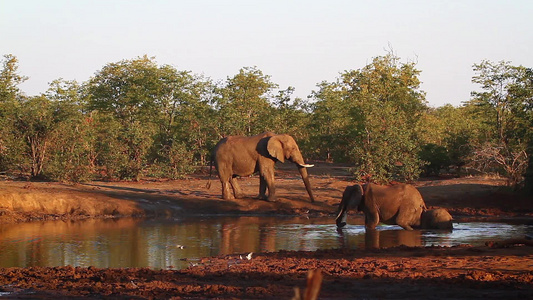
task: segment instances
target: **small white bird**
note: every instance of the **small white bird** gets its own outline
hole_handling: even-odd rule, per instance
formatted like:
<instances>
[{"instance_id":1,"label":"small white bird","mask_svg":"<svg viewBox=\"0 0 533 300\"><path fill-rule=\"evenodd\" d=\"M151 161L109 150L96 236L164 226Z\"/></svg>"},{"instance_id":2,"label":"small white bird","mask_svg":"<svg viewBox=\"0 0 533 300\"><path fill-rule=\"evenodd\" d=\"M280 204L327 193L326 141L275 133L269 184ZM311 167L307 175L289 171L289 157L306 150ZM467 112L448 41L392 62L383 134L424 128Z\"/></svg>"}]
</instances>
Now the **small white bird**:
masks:
<instances>
[{"instance_id":1,"label":"small white bird","mask_svg":"<svg viewBox=\"0 0 533 300\"><path fill-rule=\"evenodd\" d=\"M184 249L186 247L182 245L177 244L179 245L176 245L176 247L180 249Z\"/></svg>"},{"instance_id":2,"label":"small white bird","mask_svg":"<svg viewBox=\"0 0 533 300\"><path fill-rule=\"evenodd\" d=\"M252 258L252 256L253 252L251 252L245 257L249 260L253 259Z\"/></svg>"}]
</instances>

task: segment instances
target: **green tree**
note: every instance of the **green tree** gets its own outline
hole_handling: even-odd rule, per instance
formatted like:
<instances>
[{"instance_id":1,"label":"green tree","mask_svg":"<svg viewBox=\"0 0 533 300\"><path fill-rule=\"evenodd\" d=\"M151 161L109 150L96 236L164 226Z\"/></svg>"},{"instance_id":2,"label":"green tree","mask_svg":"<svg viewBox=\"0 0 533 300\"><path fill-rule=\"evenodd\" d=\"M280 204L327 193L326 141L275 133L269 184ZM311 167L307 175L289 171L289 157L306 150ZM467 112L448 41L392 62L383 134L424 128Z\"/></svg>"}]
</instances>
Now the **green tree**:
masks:
<instances>
[{"instance_id":1,"label":"green tree","mask_svg":"<svg viewBox=\"0 0 533 300\"><path fill-rule=\"evenodd\" d=\"M76 182L91 180L94 177L96 168L96 125L90 113L85 113L84 101L81 97L82 94L80 85L75 81L66 81L62 79L53 80L45 95L49 99L55 104L56 109L59 114L59 122L54 130L53 139L53 143L50 144L48 152L48 162L43 170L44 176L54 180Z\"/></svg>"},{"instance_id":2,"label":"green tree","mask_svg":"<svg viewBox=\"0 0 533 300\"><path fill-rule=\"evenodd\" d=\"M161 98L161 83L160 71L154 58L150 58L144 56L131 60L124 60L117 63L111 63L105 66L92 78L88 82L87 89L89 96L89 109L103 111L101 112L111 113L125 124L137 121L148 121L157 114L156 102Z\"/></svg>"},{"instance_id":3,"label":"green tree","mask_svg":"<svg viewBox=\"0 0 533 300\"><path fill-rule=\"evenodd\" d=\"M271 127L274 132L285 133L290 135L297 139L308 138L306 127L308 124L308 114L305 110L305 102L300 98L293 99L292 95L295 89L293 87L289 87L284 90L279 90L277 95L273 99L272 123Z\"/></svg>"},{"instance_id":4,"label":"green tree","mask_svg":"<svg viewBox=\"0 0 533 300\"><path fill-rule=\"evenodd\" d=\"M474 64L475 75L471 81L480 85L482 92L472 92L472 99L466 104L479 113L477 117L487 125L486 139L478 141L471 159L473 167L485 172L497 172L507 177L510 185L516 186L525 172L527 165L527 146L531 137L531 110L530 103L531 93L527 85L527 69L521 66L516 67L505 61L495 63L488 61L483 61L479 64Z\"/></svg>"},{"instance_id":5,"label":"green tree","mask_svg":"<svg viewBox=\"0 0 533 300\"><path fill-rule=\"evenodd\" d=\"M97 134L99 141L97 148L98 163L102 165L110 178L131 179L139 179L148 163L149 157L157 130L158 119L161 115L160 105L165 93L163 86L165 73L158 66L154 59L144 56L131 60L124 60L117 63L111 63L105 66L90 79L85 88L87 95L89 109L96 112L97 121L102 126ZM102 141L106 141L105 145Z\"/></svg>"},{"instance_id":6,"label":"green tree","mask_svg":"<svg viewBox=\"0 0 533 300\"><path fill-rule=\"evenodd\" d=\"M332 147L348 147L347 156L356 166L355 171L357 176L383 182L394 180L411 180L418 177L422 163L417 155L420 147L416 129L422 115L426 108L425 95L419 88L420 82L418 78L420 71L416 69L414 63L400 63L399 58L390 53L385 56L375 58L372 63L362 69L343 72L335 84L322 83L320 92L315 95L316 100L313 118L329 128L322 134L327 137L334 132L338 133L335 141L326 141ZM329 122L336 122L332 126Z\"/></svg>"},{"instance_id":7,"label":"green tree","mask_svg":"<svg viewBox=\"0 0 533 300\"><path fill-rule=\"evenodd\" d=\"M526 152L528 158L526 171L524 175L524 190L526 194L533 195L533 68L525 68L521 67L521 76L515 85L509 91L519 100L516 102L520 104L514 106L515 113L520 116L523 121L523 127L526 131L524 135L528 138Z\"/></svg>"},{"instance_id":8,"label":"green tree","mask_svg":"<svg viewBox=\"0 0 533 300\"><path fill-rule=\"evenodd\" d=\"M264 75L262 71L256 68L245 67L240 70L238 74L231 78L228 78L224 86L219 89L219 96L215 101L215 108L217 109L220 128L219 131L219 136L236 135L252 135L271 129L272 106L270 101L272 92L278 86L270 81L270 76Z\"/></svg>"},{"instance_id":9,"label":"green tree","mask_svg":"<svg viewBox=\"0 0 533 300\"><path fill-rule=\"evenodd\" d=\"M341 83L333 83L323 82L318 85L319 90L314 92L312 96L315 100L311 105L312 115L309 126L311 133L313 142L309 148L313 149L312 155L316 158L321 158L327 161L348 161L355 162L351 159L350 152L355 146L353 138L361 128L362 123L359 123L352 118L356 113L350 113L354 104L346 98L346 91Z\"/></svg>"},{"instance_id":10,"label":"green tree","mask_svg":"<svg viewBox=\"0 0 533 300\"><path fill-rule=\"evenodd\" d=\"M2 68L0 71L0 171L5 171L20 163L22 156L22 151L23 145L15 134L13 126L15 117L15 111L18 105L18 101L23 97L18 85L25 81L27 78L18 74L18 61L16 57L12 55L4 55L2 62Z\"/></svg>"},{"instance_id":11,"label":"green tree","mask_svg":"<svg viewBox=\"0 0 533 300\"><path fill-rule=\"evenodd\" d=\"M177 177L183 172L187 172L193 163L193 157L203 163L207 154L207 148L216 132L213 128L214 109L211 105L214 87L210 81L187 71L180 71L169 65L158 66L154 59L145 56L132 60L125 60L107 65L91 79L86 88L88 96L88 107L97 113L97 120L107 123L102 125L106 130L99 135L109 134L98 139L106 143L97 143L98 161L104 168L108 177L129 178L137 179L144 174L151 175ZM184 159L178 159L181 154Z\"/></svg>"},{"instance_id":12,"label":"green tree","mask_svg":"<svg viewBox=\"0 0 533 300\"><path fill-rule=\"evenodd\" d=\"M447 169L450 167L456 167L459 174L466 163L473 150L472 145L482 138L487 131L486 123L480 122L478 113L469 106L455 107L449 104L436 108L429 108L422 117L418 129L418 135L421 143L425 151L421 152L421 159L429 163L425 168L435 173L441 169Z\"/></svg>"},{"instance_id":13,"label":"green tree","mask_svg":"<svg viewBox=\"0 0 533 300\"><path fill-rule=\"evenodd\" d=\"M40 177L47 161L49 155L48 151L53 143L54 137L54 133L61 121L61 110L56 103L52 102L45 95L31 97L20 103L20 106L16 113L14 128L17 134L25 143L25 158L23 168L29 170L31 177Z\"/></svg>"},{"instance_id":14,"label":"green tree","mask_svg":"<svg viewBox=\"0 0 533 300\"><path fill-rule=\"evenodd\" d=\"M216 139L213 121L215 112L213 108L210 104L212 100L214 87L210 80L195 75L188 71L184 71L178 72L175 68L165 65L162 69L164 76L162 76L163 84L163 93L159 101L159 105L161 112L161 116L159 119L159 132L156 143L156 150L159 154L158 158L161 163L169 163L176 166L178 164L169 162L170 159L176 161L175 156L170 154L174 149L183 148L191 152L191 155L197 158L202 165L206 162L207 150L211 140ZM173 170L171 174L177 174ZM188 168L182 168L183 171Z\"/></svg>"},{"instance_id":15,"label":"green tree","mask_svg":"<svg viewBox=\"0 0 533 300\"><path fill-rule=\"evenodd\" d=\"M21 91L17 86L27 80L27 77L23 76L18 73L18 59L14 56L9 54L4 56L2 63L2 70L0 70L0 104L3 104L7 102L14 102L21 95ZM4 108L3 106L0 106L0 114Z\"/></svg>"},{"instance_id":16,"label":"green tree","mask_svg":"<svg viewBox=\"0 0 533 300\"><path fill-rule=\"evenodd\" d=\"M525 70L523 67L516 67L505 61L501 61L497 63L485 60L478 64L474 64L473 68L476 75L472 78L472 82L479 84L483 92L472 92L472 99L467 104L474 105L486 116L486 121L495 131L496 135L492 139L497 141L502 144L506 144L514 142L520 137L524 135L525 126L524 125L524 116L519 113L524 111L524 103L517 97L513 91L517 89L521 84L521 79Z\"/></svg>"}]
</instances>

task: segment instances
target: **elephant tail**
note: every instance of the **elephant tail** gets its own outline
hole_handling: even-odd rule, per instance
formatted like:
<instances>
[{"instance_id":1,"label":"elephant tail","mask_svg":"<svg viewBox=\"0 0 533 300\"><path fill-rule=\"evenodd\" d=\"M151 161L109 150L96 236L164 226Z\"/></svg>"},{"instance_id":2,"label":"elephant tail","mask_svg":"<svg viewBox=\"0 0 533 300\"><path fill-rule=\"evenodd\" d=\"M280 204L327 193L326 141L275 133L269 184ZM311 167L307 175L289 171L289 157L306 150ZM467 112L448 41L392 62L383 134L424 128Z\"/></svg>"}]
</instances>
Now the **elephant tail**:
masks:
<instances>
[{"instance_id":1,"label":"elephant tail","mask_svg":"<svg viewBox=\"0 0 533 300\"><path fill-rule=\"evenodd\" d=\"M206 189L210 189L211 187L211 179L212 173L213 161L211 158L209 166L209 175L208 180L206 184Z\"/></svg>"}]
</instances>

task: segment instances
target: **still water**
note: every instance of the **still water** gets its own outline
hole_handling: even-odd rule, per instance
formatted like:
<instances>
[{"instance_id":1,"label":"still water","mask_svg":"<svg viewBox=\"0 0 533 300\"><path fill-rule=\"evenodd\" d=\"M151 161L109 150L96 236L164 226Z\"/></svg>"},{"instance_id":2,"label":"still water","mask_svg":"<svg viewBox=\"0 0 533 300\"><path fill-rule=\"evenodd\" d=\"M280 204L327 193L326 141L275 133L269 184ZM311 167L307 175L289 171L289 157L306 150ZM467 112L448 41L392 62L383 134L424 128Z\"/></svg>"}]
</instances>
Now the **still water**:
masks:
<instances>
[{"instance_id":1,"label":"still water","mask_svg":"<svg viewBox=\"0 0 533 300\"><path fill-rule=\"evenodd\" d=\"M338 232L332 218L224 217L225 218L206 217L187 220L149 220L127 219L37 222L0 226L0 267L55 266L135 267L168 268L182 268L202 257L230 254L245 254L251 252L264 252L282 250L309 250L340 248L390 247L399 245L418 246L440 245L451 246L460 244L483 245L485 241L521 237L533 231L533 225L513 225L502 223L456 223L454 231L440 231L422 230L406 231L397 226L378 226L379 230L372 233L365 233L362 219L353 221L342 230Z\"/></svg>"}]
</instances>

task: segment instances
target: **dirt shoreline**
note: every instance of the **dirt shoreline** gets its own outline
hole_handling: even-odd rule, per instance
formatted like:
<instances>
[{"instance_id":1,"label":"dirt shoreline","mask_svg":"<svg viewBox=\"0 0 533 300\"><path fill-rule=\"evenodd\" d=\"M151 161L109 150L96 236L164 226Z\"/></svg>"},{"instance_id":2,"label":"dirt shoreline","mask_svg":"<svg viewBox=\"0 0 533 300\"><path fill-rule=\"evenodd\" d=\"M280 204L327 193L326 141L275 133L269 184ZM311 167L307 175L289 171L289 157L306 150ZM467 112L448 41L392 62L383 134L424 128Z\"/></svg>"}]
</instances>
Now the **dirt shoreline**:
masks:
<instances>
[{"instance_id":1,"label":"dirt shoreline","mask_svg":"<svg viewBox=\"0 0 533 300\"><path fill-rule=\"evenodd\" d=\"M308 252L296 252L284 251L258 254L250 260L240 260L237 255L202 259L201 265L182 270L127 269L110 269L62 267L50 268L14 268L0 269L0 293L8 293L13 298L50 299L54 298L141 299L291 299L294 295L294 287L305 288L306 276L309 270L319 269L324 276L319 299L410 299L415 298L432 299L530 299L533 295L533 275L531 263L533 256L530 247L516 246L506 248L472 247L464 246L447 248L438 247L420 248L401 247L371 250L335 250Z\"/></svg>"},{"instance_id":2,"label":"dirt shoreline","mask_svg":"<svg viewBox=\"0 0 533 300\"><path fill-rule=\"evenodd\" d=\"M119 269L104 269L71 267L0 268L0 298L23 299L81 298L112 299L292 299L294 287L304 288L308 270L320 269L324 277L319 299L397 299L420 298L453 299L492 298L496 299L533 298L533 248L527 240L490 243L483 247L460 246L456 247L398 247L382 249L337 249L324 251L256 253L251 260L241 259L236 255L205 258L198 264L183 270ZM74 185L40 182L0 181L0 224L5 223L62 219L125 217L159 217L190 216L205 214L333 216L344 188L352 182L344 165L319 164L310 171L316 202L310 204L301 180L291 166L283 165L278 169L276 183L279 202L262 201L252 198L257 194L259 178L253 177L240 179L242 188L249 198L225 201L220 198L220 183L213 178L211 190L206 189L207 177L201 174L184 180L127 182L95 182ZM533 199L506 192L502 179L469 177L444 179L440 178L422 180L415 183L430 208L445 207L458 221L485 220L505 220L521 224L533 224Z\"/></svg>"}]
</instances>

